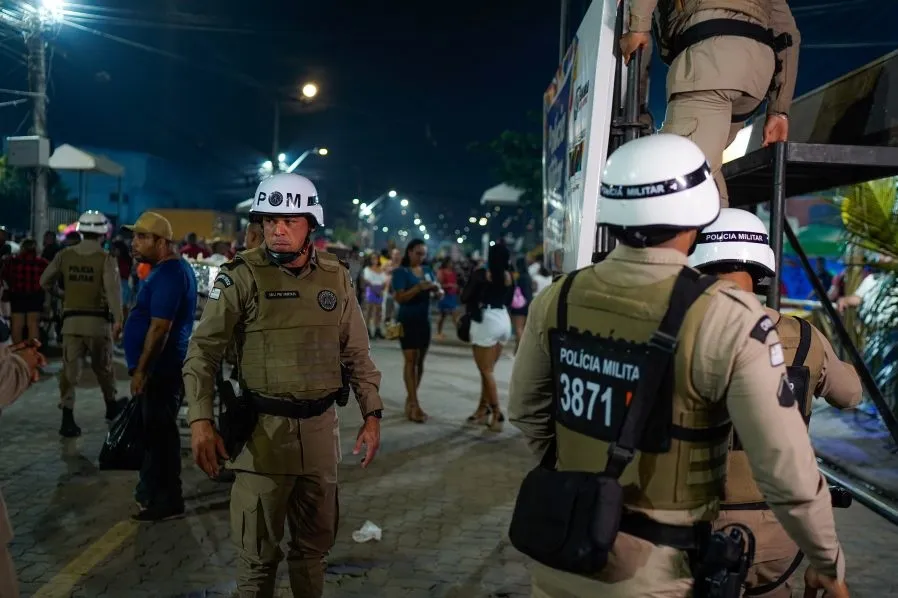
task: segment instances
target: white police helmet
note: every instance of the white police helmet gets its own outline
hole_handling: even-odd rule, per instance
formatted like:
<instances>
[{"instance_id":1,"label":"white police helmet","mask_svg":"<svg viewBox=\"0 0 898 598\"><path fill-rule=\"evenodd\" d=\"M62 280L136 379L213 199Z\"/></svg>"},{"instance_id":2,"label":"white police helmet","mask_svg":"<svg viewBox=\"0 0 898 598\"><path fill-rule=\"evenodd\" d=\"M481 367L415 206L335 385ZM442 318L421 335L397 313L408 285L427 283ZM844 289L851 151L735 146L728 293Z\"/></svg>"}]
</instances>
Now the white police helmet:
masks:
<instances>
[{"instance_id":1,"label":"white police helmet","mask_svg":"<svg viewBox=\"0 0 898 598\"><path fill-rule=\"evenodd\" d=\"M94 210L89 210L80 215L76 226L76 230L81 233L101 235L106 235L109 231L109 221L104 213Z\"/></svg>"},{"instance_id":2,"label":"white police helmet","mask_svg":"<svg viewBox=\"0 0 898 598\"><path fill-rule=\"evenodd\" d=\"M763 222L753 213L741 209L723 208L715 221L699 232L695 247L688 260L691 267L700 269L719 264L742 265L758 279L774 275L776 268L774 254L769 244L768 232Z\"/></svg>"},{"instance_id":3,"label":"white police helmet","mask_svg":"<svg viewBox=\"0 0 898 598\"><path fill-rule=\"evenodd\" d=\"M714 221L720 210L719 192L704 154L695 143L681 136L669 134L654 134L625 143L609 156L602 174L597 223L626 228L665 227L688 229L700 228Z\"/></svg>"},{"instance_id":4,"label":"white police helmet","mask_svg":"<svg viewBox=\"0 0 898 598\"><path fill-rule=\"evenodd\" d=\"M266 178L261 181L256 190L250 210L250 215L261 216L288 216L305 215L310 217L313 221L313 227L324 227L323 210L319 203L318 194L314 185L308 178L292 173L278 173Z\"/></svg>"}]
</instances>

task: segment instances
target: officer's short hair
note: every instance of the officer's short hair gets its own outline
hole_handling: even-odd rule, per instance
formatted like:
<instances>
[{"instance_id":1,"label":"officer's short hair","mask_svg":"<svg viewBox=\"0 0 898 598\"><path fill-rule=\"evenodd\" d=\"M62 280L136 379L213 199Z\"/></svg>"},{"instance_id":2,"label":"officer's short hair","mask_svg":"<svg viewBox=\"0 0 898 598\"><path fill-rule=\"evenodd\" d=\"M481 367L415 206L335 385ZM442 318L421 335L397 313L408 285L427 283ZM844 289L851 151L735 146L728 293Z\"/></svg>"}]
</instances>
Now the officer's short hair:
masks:
<instances>
[{"instance_id":1,"label":"officer's short hair","mask_svg":"<svg viewBox=\"0 0 898 598\"><path fill-rule=\"evenodd\" d=\"M673 239L676 235L689 229L674 227L661 226L643 227L638 228L628 227L610 226L609 231L618 241L627 246L635 248L648 248L657 246Z\"/></svg>"}]
</instances>

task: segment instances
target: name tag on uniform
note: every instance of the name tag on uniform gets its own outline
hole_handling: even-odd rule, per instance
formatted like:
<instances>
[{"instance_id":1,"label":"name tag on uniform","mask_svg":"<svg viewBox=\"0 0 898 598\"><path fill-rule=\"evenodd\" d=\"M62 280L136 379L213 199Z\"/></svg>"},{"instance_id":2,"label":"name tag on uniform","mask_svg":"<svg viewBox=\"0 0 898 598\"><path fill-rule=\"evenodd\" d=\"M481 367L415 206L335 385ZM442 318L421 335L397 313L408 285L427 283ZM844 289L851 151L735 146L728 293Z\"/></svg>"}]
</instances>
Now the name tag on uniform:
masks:
<instances>
[{"instance_id":1,"label":"name tag on uniform","mask_svg":"<svg viewBox=\"0 0 898 598\"><path fill-rule=\"evenodd\" d=\"M638 385L646 353L645 346L637 344L569 332L561 333L552 334L552 355L556 402L556 421L569 429L606 442L616 442L625 416Z\"/></svg>"},{"instance_id":2,"label":"name tag on uniform","mask_svg":"<svg viewBox=\"0 0 898 598\"><path fill-rule=\"evenodd\" d=\"M266 299L296 299L300 297L298 291L288 290L279 290L277 291L266 291L264 295Z\"/></svg>"}]
</instances>

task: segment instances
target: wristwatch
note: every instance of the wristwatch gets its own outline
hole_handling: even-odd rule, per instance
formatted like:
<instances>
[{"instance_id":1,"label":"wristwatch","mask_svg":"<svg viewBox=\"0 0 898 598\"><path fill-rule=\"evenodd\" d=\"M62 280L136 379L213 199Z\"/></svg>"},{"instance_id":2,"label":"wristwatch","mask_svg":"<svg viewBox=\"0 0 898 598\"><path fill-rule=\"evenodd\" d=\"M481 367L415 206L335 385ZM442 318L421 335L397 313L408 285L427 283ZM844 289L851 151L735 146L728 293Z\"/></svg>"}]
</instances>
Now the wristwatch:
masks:
<instances>
[{"instance_id":1,"label":"wristwatch","mask_svg":"<svg viewBox=\"0 0 898 598\"><path fill-rule=\"evenodd\" d=\"M382 409L377 409L370 412L365 415L365 420L369 417L374 417L377 419L382 419Z\"/></svg>"}]
</instances>

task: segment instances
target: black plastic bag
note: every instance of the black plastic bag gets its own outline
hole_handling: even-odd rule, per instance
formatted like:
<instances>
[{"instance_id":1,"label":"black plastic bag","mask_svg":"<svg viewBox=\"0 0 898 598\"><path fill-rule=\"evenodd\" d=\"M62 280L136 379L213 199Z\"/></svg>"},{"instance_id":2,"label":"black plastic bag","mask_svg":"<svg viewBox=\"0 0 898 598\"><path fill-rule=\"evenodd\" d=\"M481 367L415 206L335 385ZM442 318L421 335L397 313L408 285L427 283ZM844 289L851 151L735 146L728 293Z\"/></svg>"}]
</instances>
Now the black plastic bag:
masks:
<instances>
[{"instance_id":1,"label":"black plastic bag","mask_svg":"<svg viewBox=\"0 0 898 598\"><path fill-rule=\"evenodd\" d=\"M142 412L142 397L134 396L126 404L112 422L99 456L99 470L110 470L140 471L144 457L144 443L145 439L144 420Z\"/></svg>"}]
</instances>

